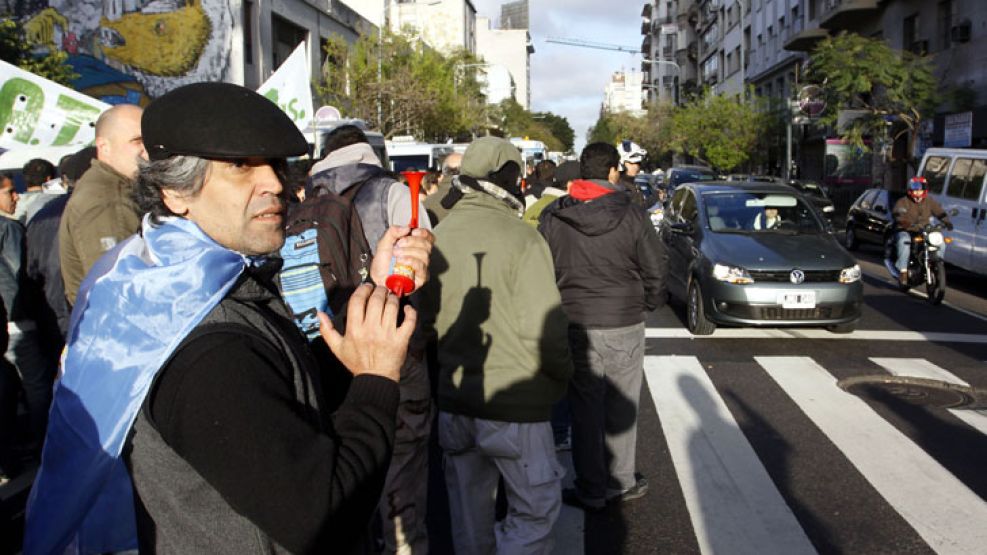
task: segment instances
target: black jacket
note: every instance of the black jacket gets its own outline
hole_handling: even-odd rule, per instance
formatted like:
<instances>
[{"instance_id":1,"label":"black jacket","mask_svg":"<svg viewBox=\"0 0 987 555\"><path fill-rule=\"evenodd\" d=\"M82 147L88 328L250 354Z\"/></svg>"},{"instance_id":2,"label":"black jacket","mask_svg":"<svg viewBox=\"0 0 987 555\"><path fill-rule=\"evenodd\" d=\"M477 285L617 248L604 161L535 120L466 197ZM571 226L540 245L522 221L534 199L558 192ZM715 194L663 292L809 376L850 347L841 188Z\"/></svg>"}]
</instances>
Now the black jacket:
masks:
<instances>
[{"instance_id":1,"label":"black jacket","mask_svg":"<svg viewBox=\"0 0 987 555\"><path fill-rule=\"evenodd\" d=\"M572 324L590 328L615 328L643 322L647 313L663 305L666 297L667 254L645 210L631 201L630 196L616 191L586 202L566 195L548 206L541 215L539 229L551 248L564 311Z\"/></svg>"}]
</instances>

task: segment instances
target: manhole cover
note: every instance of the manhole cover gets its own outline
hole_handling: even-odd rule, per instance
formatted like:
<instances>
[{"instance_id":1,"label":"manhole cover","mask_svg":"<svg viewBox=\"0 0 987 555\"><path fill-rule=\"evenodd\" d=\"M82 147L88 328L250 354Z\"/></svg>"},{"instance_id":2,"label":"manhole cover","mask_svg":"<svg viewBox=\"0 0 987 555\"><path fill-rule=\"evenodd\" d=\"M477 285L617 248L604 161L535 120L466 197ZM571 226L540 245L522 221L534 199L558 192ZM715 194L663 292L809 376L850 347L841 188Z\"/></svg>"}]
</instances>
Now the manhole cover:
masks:
<instances>
[{"instance_id":1,"label":"manhole cover","mask_svg":"<svg viewBox=\"0 0 987 555\"><path fill-rule=\"evenodd\" d=\"M916 405L943 408L977 410L987 408L987 391L941 381L915 377L877 375L873 376L860 376L839 380L838 385L847 392L862 397L880 401L885 400L897 400Z\"/></svg>"}]
</instances>

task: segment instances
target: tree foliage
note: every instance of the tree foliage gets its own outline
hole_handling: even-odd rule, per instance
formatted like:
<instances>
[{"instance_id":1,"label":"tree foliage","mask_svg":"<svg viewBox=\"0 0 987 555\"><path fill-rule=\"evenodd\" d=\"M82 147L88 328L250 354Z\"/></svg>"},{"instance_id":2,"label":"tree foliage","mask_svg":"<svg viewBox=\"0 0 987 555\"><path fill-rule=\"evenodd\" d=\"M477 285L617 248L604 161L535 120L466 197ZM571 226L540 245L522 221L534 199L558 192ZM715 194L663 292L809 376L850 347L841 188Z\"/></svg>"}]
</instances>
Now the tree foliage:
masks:
<instances>
[{"instance_id":1,"label":"tree foliage","mask_svg":"<svg viewBox=\"0 0 987 555\"><path fill-rule=\"evenodd\" d=\"M28 37L19 23L13 19L0 19L0 59L25 70L60 84L68 86L78 76L67 62L68 54L50 44L39 42Z\"/></svg>"},{"instance_id":2,"label":"tree foliage","mask_svg":"<svg viewBox=\"0 0 987 555\"><path fill-rule=\"evenodd\" d=\"M865 137L883 138L885 131L889 129L892 142L903 136L908 136L908 153L912 152L912 146L923 119L932 113L937 103L937 84L928 58L893 49L883 41L844 32L820 42L811 54L808 74L809 80L822 85L828 106L819 121L823 125L837 126L841 110L859 110L861 116L837 130L842 138L861 148L866 148Z\"/></svg>"},{"instance_id":3,"label":"tree foliage","mask_svg":"<svg viewBox=\"0 0 987 555\"><path fill-rule=\"evenodd\" d=\"M354 44L348 44L339 36L330 37L325 46L326 61L323 66L322 79L316 86L316 93L322 102L336 106L348 117L360 118L377 125L385 136L410 135L422 140L443 141L450 137L469 135L486 126L485 99L475 73L462 70L478 60L463 51L446 56L428 47L413 34L385 32L382 40L376 35L363 35Z\"/></svg>"},{"instance_id":4,"label":"tree foliage","mask_svg":"<svg viewBox=\"0 0 987 555\"><path fill-rule=\"evenodd\" d=\"M601 108L600 116L594 126L590 128L587 137L589 142L603 142L615 144L625 139L633 140L649 152L648 158L651 162L656 163L664 158L669 151L669 123L672 112L671 104L651 104L643 115L637 117L627 112L609 113Z\"/></svg>"},{"instance_id":5,"label":"tree foliage","mask_svg":"<svg viewBox=\"0 0 987 555\"><path fill-rule=\"evenodd\" d=\"M754 102L742 98L713 94L707 89L701 96L673 111L669 133L669 147L677 153L689 155L707 162L714 168L722 172L731 172L746 163L752 156L762 129L765 125L765 112L758 109Z\"/></svg>"},{"instance_id":6,"label":"tree foliage","mask_svg":"<svg viewBox=\"0 0 987 555\"><path fill-rule=\"evenodd\" d=\"M559 150L566 153L572 152L574 146L575 134L568 120L564 116L560 116L551 112L536 112L532 117L547 126L553 136L560 142L562 146Z\"/></svg>"},{"instance_id":7,"label":"tree foliage","mask_svg":"<svg viewBox=\"0 0 987 555\"><path fill-rule=\"evenodd\" d=\"M535 116L510 98L495 106L488 106L483 90L484 62L464 50L445 55L425 45L411 28L406 28L400 33L385 31L383 35L363 35L351 45L338 35L330 38L324 48L326 57L320 81L314 86L320 103L334 105L348 117L363 119L375 126L388 138L398 135L410 135L421 141L444 142L448 140L467 141L474 136L491 132L543 141L550 150L567 151L572 149L573 132L566 119L548 112Z\"/></svg>"}]
</instances>

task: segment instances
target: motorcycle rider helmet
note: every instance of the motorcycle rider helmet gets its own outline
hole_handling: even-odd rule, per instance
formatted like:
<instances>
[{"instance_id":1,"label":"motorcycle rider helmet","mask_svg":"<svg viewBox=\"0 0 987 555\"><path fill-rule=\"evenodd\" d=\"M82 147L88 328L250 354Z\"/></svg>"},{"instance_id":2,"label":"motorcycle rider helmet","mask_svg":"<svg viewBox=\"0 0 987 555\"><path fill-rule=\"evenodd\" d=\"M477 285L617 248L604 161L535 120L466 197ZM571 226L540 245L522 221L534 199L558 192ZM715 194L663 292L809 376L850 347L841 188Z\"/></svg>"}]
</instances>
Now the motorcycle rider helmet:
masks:
<instances>
[{"instance_id":1,"label":"motorcycle rider helmet","mask_svg":"<svg viewBox=\"0 0 987 555\"><path fill-rule=\"evenodd\" d=\"M927 181L925 177L919 176L915 176L909 180L907 188L907 193L909 197L916 201L922 200L927 197L928 191Z\"/></svg>"},{"instance_id":2,"label":"motorcycle rider helmet","mask_svg":"<svg viewBox=\"0 0 987 555\"><path fill-rule=\"evenodd\" d=\"M625 163L641 164L646 156L647 155L647 151L632 141L628 140L623 140L618 147L618 150L620 154L620 171L626 171Z\"/></svg>"}]
</instances>

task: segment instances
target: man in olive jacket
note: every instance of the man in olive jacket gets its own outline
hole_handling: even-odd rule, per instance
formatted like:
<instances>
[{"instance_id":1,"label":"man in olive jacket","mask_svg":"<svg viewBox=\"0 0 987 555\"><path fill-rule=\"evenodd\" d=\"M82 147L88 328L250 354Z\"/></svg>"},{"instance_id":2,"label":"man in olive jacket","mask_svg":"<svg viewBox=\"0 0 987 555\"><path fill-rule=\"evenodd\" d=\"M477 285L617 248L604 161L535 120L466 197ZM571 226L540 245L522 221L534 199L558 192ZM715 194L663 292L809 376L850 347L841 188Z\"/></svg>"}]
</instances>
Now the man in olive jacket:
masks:
<instances>
[{"instance_id":1,"label":"man in olive jacket","mask_svg":"<svg viewBox=\"0 0 987 555\"><path fill-rule=\"evenodd\" d=\"M553 404L563 396L572 368L566 337L568 322L563 314L548 246L534 228L520 220L524 208L518 178L523 164L517 149L504 139L486 136L473 142L465 152L460 178L451 194L460 198L435 230L436 241L431 260L432 280L424 287L421 312L425 328L437 337L439 373L438 394L439 415L438 434L443 453L455 551L460 554L483 553L551 553L551 530L561 508L560 481L564 473L556 458L550 420ZM495 525L495 500L498 481L503 476L509 508L505 521Z\"/></svg>"},{"instance_id":2,"label":"man in olive jacket","mask_svg":"<svg viewBox=\"0 0 987 555\"><path fill-rule=\"evenodd\" d=\"M137 231L141 223L137 208L132 198L139 159L147 159L141 132L141 108L134 105L119 105L109 109L97 119L95 133L96 159L75 185L75 189L67 204L59 226L59 255L66 296L70 304L74 305L81 282L92 266L105 252Z\"/></svg>"}]
</instances>

